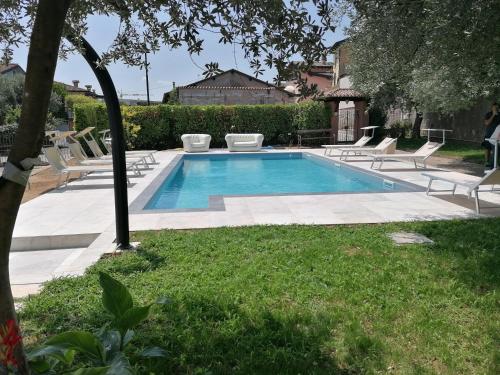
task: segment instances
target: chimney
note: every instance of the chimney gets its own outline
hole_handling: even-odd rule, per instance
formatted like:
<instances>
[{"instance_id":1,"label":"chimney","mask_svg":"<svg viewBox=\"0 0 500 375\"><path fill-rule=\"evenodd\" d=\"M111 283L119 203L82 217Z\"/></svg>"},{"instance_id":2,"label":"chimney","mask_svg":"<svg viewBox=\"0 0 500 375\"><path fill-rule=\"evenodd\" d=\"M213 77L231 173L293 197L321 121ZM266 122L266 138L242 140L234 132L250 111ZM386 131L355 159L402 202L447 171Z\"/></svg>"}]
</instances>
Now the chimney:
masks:
<instances>
[{"instance_id":1,"label":"chimney","mask_svg":"<svg viewBox=\"0 0 500 375\"><path fill-rule=\"evenodd\" d=\"M327 62L327 55L325 52L323 55L322 53L321 59L321 63L326 64Z\"/></svg>"},{"instance_id":2,"label":"chimney","mask_svg":"<svg viewBox=\"0 0 500 375\"><path fill-rule=\"evenodd\" d=\"M72 82L74 87L77 88L79 87L79 80L73 80Z\"/></svg>"},{"instance_id":3,"label":"chimney","mask_svg":"<svg viewBox=\"0 0 500 375\"><path fill-rule=\"evenodd\" d=\"M85 85L85 89L86 88L88 92L91 92L92 86L93 85Z\"/></svg>"}]
</instances>

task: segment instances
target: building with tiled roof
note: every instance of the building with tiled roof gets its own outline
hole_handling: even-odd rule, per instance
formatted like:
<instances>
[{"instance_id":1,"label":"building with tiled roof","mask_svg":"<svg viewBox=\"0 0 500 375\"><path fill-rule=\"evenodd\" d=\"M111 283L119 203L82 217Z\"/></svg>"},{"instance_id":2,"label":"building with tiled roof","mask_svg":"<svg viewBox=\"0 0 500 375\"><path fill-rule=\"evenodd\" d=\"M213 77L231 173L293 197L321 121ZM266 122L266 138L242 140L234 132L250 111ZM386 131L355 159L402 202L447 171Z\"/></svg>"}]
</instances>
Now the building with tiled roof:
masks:
<instances>
[{"instance_id":1,"label":"building with tiled roof","mask_svg":"<svg viewBox=\"0 0 500 375\"><path fill-rule=\"evenodd\" d=\"M5 65L0 65L0 75L4 76L9 75L16 75L20 74L21 75L25 75L25 71L17 64L3 64Z\"/></svg>"},{"instance_id":2,"label":"building with tiled roof","mask_svg":"<svg viewBox=\"0 0 500 375\"><path fill-rule=\"evenodd\" d=\"M282 104L295 102L295 95L284 90L274 85L251 76L235 69L232 69L216 75L182 86L177 87L177 91L178 99L181 104L196 105L201 105L218 104L225 105L248 104Z\"/></svg>"},{"instance_id":3,"label":"building with tiled roof","mask_svg":"<svg viewBox=\"0 0 500 375\"><path fill-rule=\"evenodd\" d=\"M332 88L334 76L333 72L334 64L332 61L327 61L327 56L325 55L323 59L319 61L312 63L310 67L305 71L300 71L300 76L302 80L306 80L308 86L316 85L318 91L321 93ZM286 90L295 94L299 94L299 88L296 81L290 81L286 83ZM299 61L295 61L291 64L299 65L304 63Z\"/></svg>"},{"instance_id":4,"label":"building with tiled roof","mask_svg":"<svg viewBox=\"0 0 500 375\"><path fill-rule=\"evenodd\" d=\"M95 98L102 98L102 95L98 95L95 90L95 89L92 88L92 85L85 85L84 87L80 87L79 85L80 81L78 80L73 80L71 85L65 83L59 82L54 81L59 84L63 85L69 95L82 95L89 96Z\"/></svg>"}]
</instances>

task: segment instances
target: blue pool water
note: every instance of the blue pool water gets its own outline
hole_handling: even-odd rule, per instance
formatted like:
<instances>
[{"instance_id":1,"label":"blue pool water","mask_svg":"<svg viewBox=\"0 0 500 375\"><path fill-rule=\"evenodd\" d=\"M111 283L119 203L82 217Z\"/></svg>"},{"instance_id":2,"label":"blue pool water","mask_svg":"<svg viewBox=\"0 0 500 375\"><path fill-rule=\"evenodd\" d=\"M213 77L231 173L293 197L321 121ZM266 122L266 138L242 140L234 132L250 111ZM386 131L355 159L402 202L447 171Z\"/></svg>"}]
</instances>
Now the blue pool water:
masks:
<instances>
[{"instance_id":1,"label":"blue pool water","mask_svg":"<svg viewBox=\"0 0 500 375\"><path fill-rule=\"evenodd\" d=\"M146 205L145 209L181 209L209 208L209 196L286 194L301 193L377 192L388 191L408 191L408 187L396 182L391 183L377 176L340 164L336 164L316 156L299 152L291 153L203 155L183 155L178 164L160 186Z\"/></svg>"}]
</instances>

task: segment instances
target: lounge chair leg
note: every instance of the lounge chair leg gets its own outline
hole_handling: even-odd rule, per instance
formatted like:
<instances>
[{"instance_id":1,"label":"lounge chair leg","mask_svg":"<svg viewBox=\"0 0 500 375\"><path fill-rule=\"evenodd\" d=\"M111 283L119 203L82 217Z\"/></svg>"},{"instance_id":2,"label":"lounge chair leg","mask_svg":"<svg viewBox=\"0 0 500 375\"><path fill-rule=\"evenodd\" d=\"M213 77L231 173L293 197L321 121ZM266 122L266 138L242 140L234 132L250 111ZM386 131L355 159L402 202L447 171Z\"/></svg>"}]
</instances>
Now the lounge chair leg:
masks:
<instances>
[{"instance_id":1,"label":"lounge chair leg","mask_svg":"<svg viewBox=\"0 0 500 375\"><path fill-rule=\"evenodd\" d=\"M480 209L478 193L478 189L477 188L473 191L475 191L475 197L476 213L479 214L480 214Z\"/></svg>"},{"instance_id":2,"label":"lounge chair leg","mask_svg":"<svg viewBox=\"0 0 500 375\"><path fill-rule=\"evenodd\" d=\"M454 184L452 191L452 195L455 195L455 191L456 191L457 184Z\"/></svg>"},{"instance_id":3,"label":"lounge chair leg","mask_svg":"<svg viewBox=\"0 0 500 375\"><path fill-rule=\"evenodd\" d=\"M413 158L415 169L418 169L417 163L415 158L414 160Z\"/></svg>"},{"instance_id":4,"label":"lounge chair leg","mask_svg":"<svg viewBox=\"0 0 500 375\"><path fill-rule=\"evenodd\" d=\"M430 178L427 189L426 194L426 195L430 195L429 194L431 190L431 187L433 180L434 179Z\"/></svg>"},{"instance_id":5,"label":"lounge chair leg","mask_svg":"<svg viewBox=\"0 0 500 375\"><path fill-rule=\"evenodd\" d=\"M384 159L381 159L381 160L380 164L379 169L383 169L382 168L384 162Z\"/></svg>"}]
</instances>

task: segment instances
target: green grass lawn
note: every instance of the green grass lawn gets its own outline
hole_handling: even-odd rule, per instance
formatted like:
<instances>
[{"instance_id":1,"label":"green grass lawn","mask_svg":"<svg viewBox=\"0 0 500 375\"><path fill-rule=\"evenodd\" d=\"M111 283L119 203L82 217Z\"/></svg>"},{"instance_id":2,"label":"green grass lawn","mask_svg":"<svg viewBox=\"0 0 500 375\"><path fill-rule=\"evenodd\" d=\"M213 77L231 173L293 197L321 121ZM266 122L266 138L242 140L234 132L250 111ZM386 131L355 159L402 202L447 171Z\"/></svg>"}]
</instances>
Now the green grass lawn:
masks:
<instances>
[{"instance_id":1,"label":"green grass lawn","mask_svg":"<svg viewBox=\"0 0 500 375\"><path fill-rule=\"evenodd\" d=\"M484 151L478 144L468 143L450 140L436 153L436 156L457 158L467 162L481 164L485 164ZM399 138L397 144L397 149L408 151L415 151L425 143L427 139L426 138L416 139L411 139Z\"/></svg>"},{"instance_id":2,"label":"green grass lawn","mask_svg":"<svg viewBox=\"0 0 500 375\"><path fill-rule=\"evenodd\" d=\"M27 340L32 345L46 336L69 328L94 329L102 325L108 316L101 306L97 271L106 271L126 284L138 302L148 303L163 295L173 299L170 305L155 308L149 321L136 330L138 344L162 346L168 350L169 357L149 367L150 373L227 374L365 374L383 373L406 374L491 374L499 372L500 318L500 219L354 226L276 226L184 231L166 231L135 234L142 243L139 251L101 260L82 277L49 282L41 294L28 300L20 316ZM429 236L436 244L395 246L386 235L397 230L412 230Z\"/></svg>"}]
</instances>

